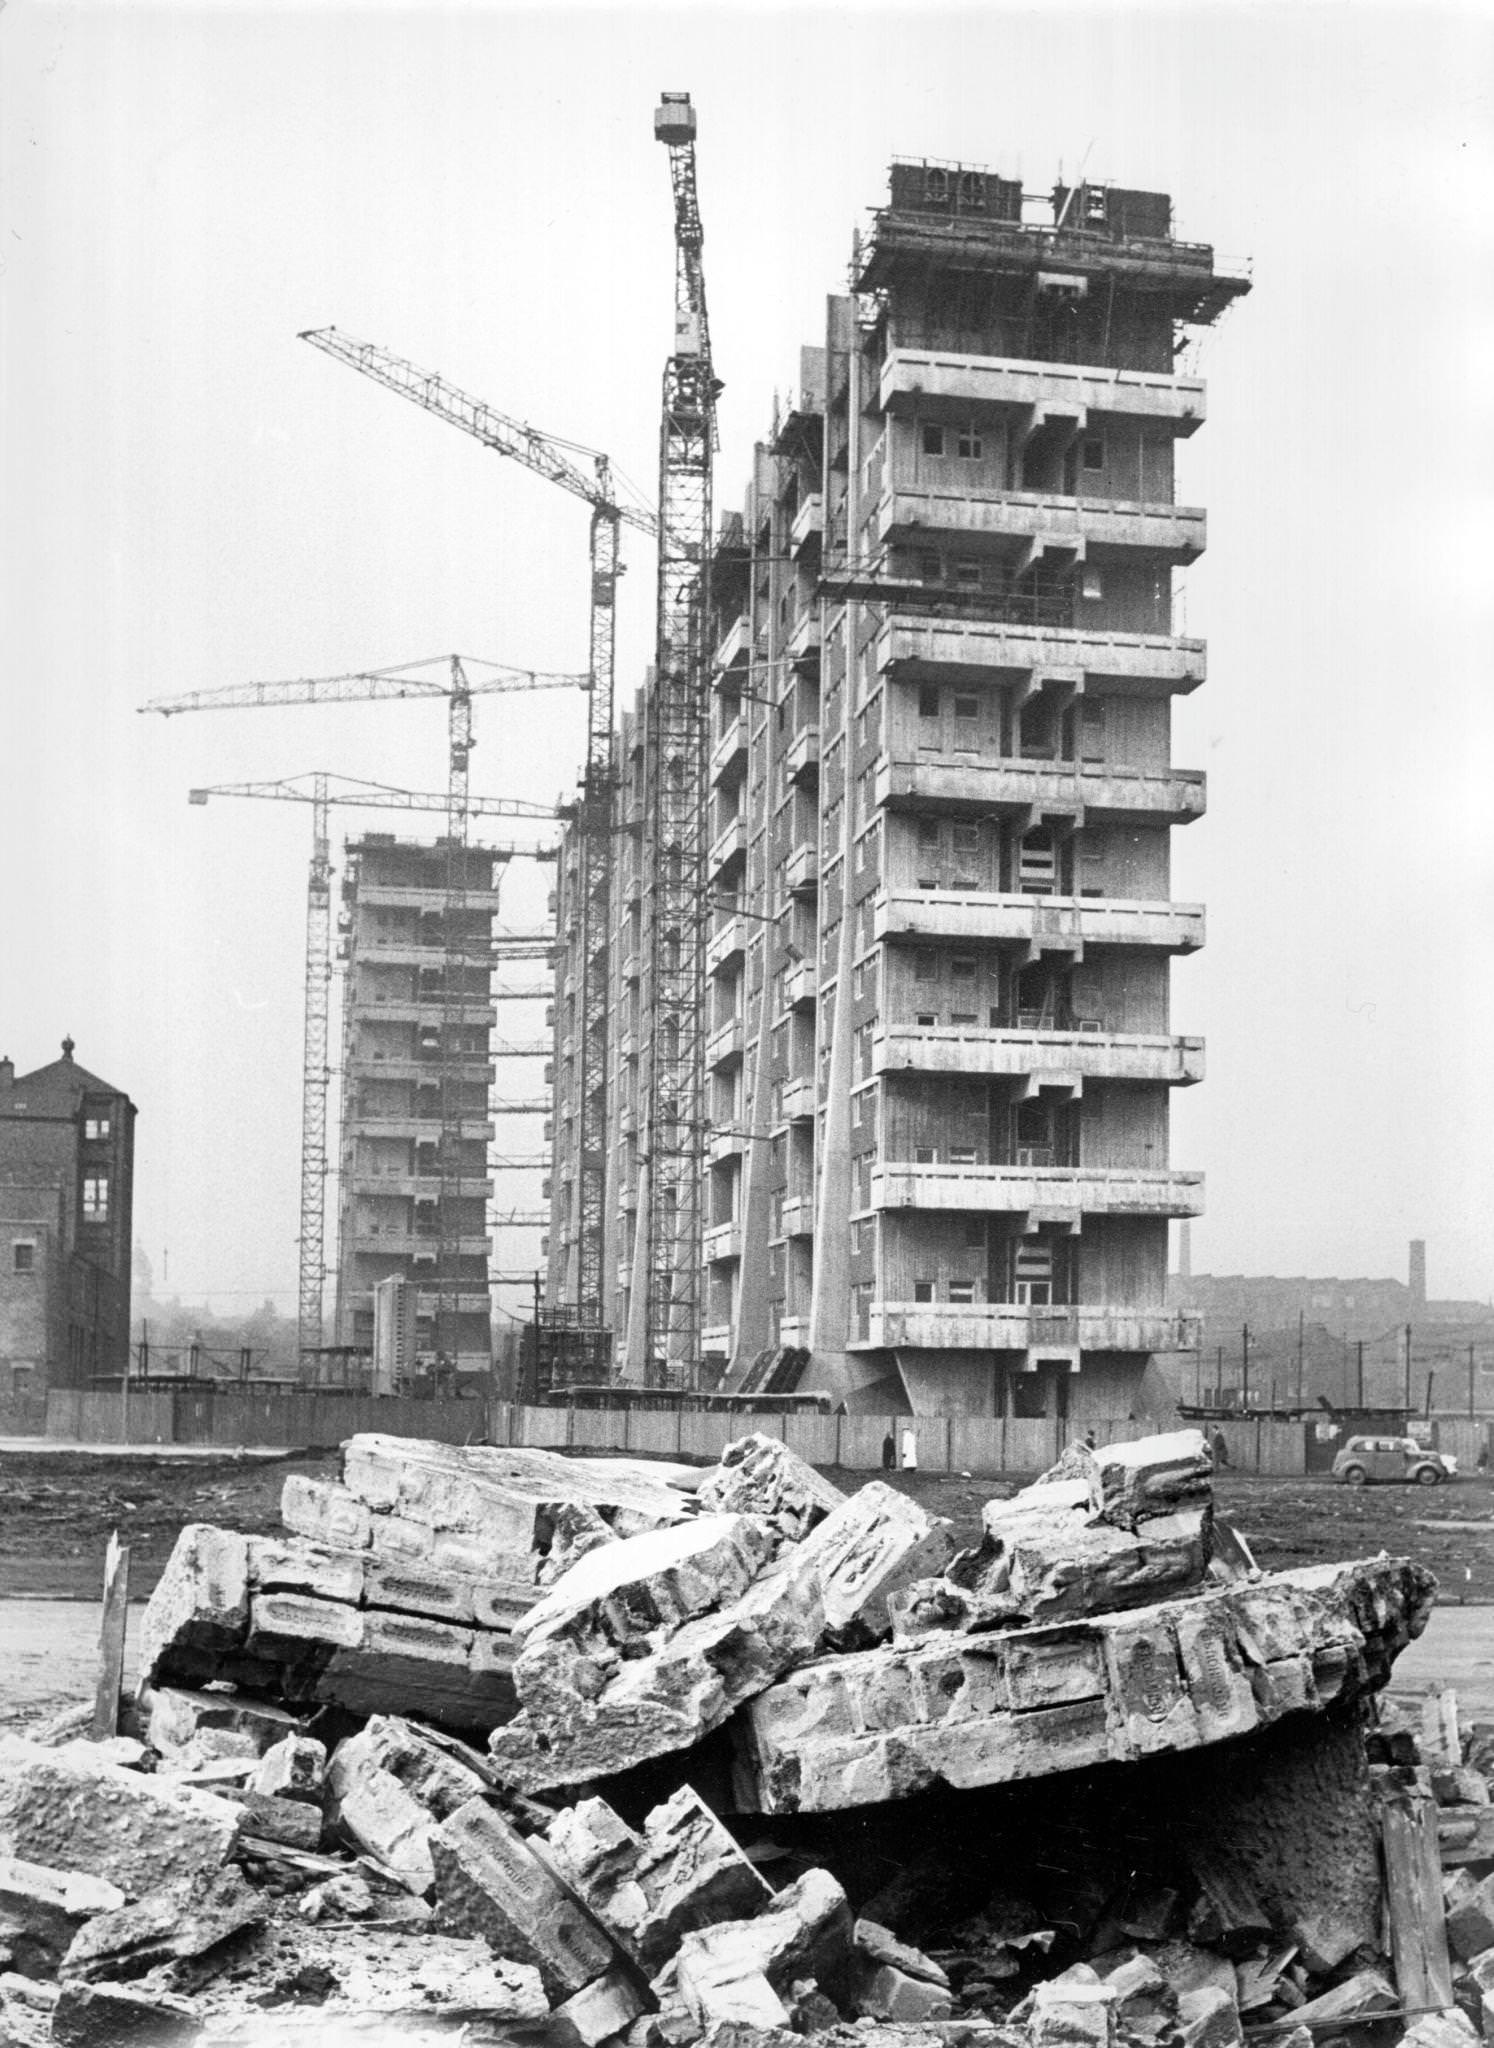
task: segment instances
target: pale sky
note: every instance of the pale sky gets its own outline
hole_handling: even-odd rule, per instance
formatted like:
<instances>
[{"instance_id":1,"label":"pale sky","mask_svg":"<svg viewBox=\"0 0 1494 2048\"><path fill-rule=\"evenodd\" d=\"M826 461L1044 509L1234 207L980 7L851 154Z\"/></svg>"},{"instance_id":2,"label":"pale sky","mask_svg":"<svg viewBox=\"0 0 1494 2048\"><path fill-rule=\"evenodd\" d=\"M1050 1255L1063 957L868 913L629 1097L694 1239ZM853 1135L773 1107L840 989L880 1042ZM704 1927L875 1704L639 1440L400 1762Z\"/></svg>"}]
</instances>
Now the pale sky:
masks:
<instances>
[{"instance_id":1,"label":"pale sky","mask_svg":"<svg viewBox=\"0 0 1494 2048\"><path fill-rule=\"evenodd\" d=\"M136 1231L168 1287L226 1310L295 1293L306 809L225 801L189 810L188 787L325 769L431 790L444 784L444 713L431 703L142 719L145 697L460 652L539 668L580 669L586 656L586 508L297 341L297 330L331 323L439 370L500 408L610 453L651 497L673 288L667 159L650 132L660 89L694 95L714 348L725 385L717 502L740 504L751 448L845 278L852 232L882 199L893 153L968 160L1046 188L1062 168L1174 194L1179 233L1253 264L1255 288L1199 350L1210 419L1180 451L1179 498L1209 508L1210 552L1188 575L1184 629L1210 640L1210 682L1175 712L1174 760L1210 773L1208 816L1174 836L1174 896L1209 906L1209 945L1174 971L1174 1029L1208 1036L1208 1080L1174 1098L1173 1162L1208 1174L1208 1216L1193 1228L1194 1271L1403 1275L1407 1238L1426 1237L1433 1294L1492 1293L1489 690L1494 254L1494 12L1349 5L778 10L11 4L0 18L0 393L6 678L0 709L0 1046L23 1070L54 1057L61 1038L139 1104ZM572 788L582 735L579 700L479 699L475 788L547 801ZM652 639L652 556L628 540L619 682L636 683ZM512 884L517 925L549 886L535 870ZM382 821L344 812L338 834Z\"/></svg>"}]
</instances>

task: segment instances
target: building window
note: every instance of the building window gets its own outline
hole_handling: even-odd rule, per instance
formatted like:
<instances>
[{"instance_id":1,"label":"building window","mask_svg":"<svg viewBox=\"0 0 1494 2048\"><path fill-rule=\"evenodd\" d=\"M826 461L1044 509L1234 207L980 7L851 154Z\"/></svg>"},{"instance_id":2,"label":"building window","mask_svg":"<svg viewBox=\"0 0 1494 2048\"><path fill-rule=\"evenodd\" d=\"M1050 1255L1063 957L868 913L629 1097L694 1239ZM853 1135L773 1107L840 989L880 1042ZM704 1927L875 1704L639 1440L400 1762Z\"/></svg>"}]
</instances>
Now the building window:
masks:
<instances>
[{"instance_id":1,"label":"building window","mask_svg":"<svg viewBox=\"0 0 1494 2048\"><path fill-rule=\"evenodd\" d=\"M926 424L921 428L922 452L929 456L942 456L945 451L944 431L941 426Z\"/></svg>"},{"instance_id":2,"label":"building window","mask_svg":"<svg viewBox=\"0 0 1494 2048\"><path fill-rule=\"evenodd\" d=\"M937 852L940 846L941 834L940 820L933 818L921 817L918 821L917 832L917 845L922 850Z\"/></svg>"},{"instance_id":3,"label":"building window","mask_svg":"<svg viewBox=\"0 0 1494 2048\"><path fill-rule=\"evenodd\" d=\"M976 1298L974 1280L951 1280L948 1284L948 1299L952 1304L973 1304Z\"/></svg>"},{"instance_id":4,"label":"building window","mask_svg":"<svg viewBox=\"0 0 1494 2048\"><path fill-rule=\"evenodd\" d=\"M980 698L971 696L956 696L954 700L954 717L960 720L977 720L980 715Z\"/></svg>"},{"instance_id":5,"label":"building window","mask_svg":"<svg viewBox=\"0 0 1494 2048\"><path fill-rule=\"evenodd\" d=\"M932 1303L934 1299L934 1285L932 1281L923 1280L913 1282L913 1298L915 1303Z\"/></svg>"},{"instance_id":6,"label":"building window","mask_svg":"<svg viewBox=\"0 0 1494 2048\"><path fill-rule=\"evenodd\" d=\"M13 1242L13 1269L16 1274L30 1273L35 1270L35 1260L36 1246L34 1242L21 1240Z\"/></svg>"},{"instance_id":7,"label":"building window","mask_svg":"<svg viewBox=\"0 0 1494 2048\"><path fill-rule=\"evenodd\" d=\"M978 1025L978 1015L974 1012L962 1012L956 1011L951 1013L950 1022L953 1028L972 1028Z\"/></svg>"},{"instance_id":8,"label":"building window","mask_svg":"<svg viewBox=\"0 0 1494 2048\"><path fill-rule=\"evenodd\" d=\"M914 1161L918 1164L932 1164L937 1163L936 1152L934 1148L921 1146L914 1149Z\"/></svg>"},{"instance_id":9,"label":"building window","mask_svg":"<svg viewBox=\"0 0 1494 2048\"><path fill-rule=\"evenodd\" d=\"M942 577L942 566L941 557L936 554L924 554L919 557L919 571L922 582L939 582Z\"/></svg>"},{"instance_id":10,"label":"building window","mask_svg":"<svg viewBox=\"0 0 1494 2048\"><path fill-rule=\"evenodd\" d=\"M84 1177L82 1200L82 1218L85 1223L107 1223L109 1212L109 1189L107 1175L93 1175Z\"/></svg>"},{"instance_id":11,"label":"building window","mask_svg":"<svg viewBox=\"0 0 1494 2048\"><path fill-rule=\"evenodd\" d=\"M916 1014L915 1021L917 1028L936 1028L938 1024L938 1013L922 1012Z\"/></svg>"},{"instance_id":12,"label":"building window","mask_svg":"<svg viewBox=\"0 0 1494 2048\"><path fill-rule=\"evenodd\" d=\"M1105 451L1103 438L1096 436L1085 438L1082 445L1082 467L1087 471L1101 471L1105 465Z\"/></svg>"},{"instance_id":13,"label":"building window","mask_svg":"<svg viewBox=\"0 0 1494 2048\"><path fill-rule=\"evenodd\" d=\"M940 715L940 691L933 687L924 687L919 690L918 705L918 715L921 720L937 720Z\"/></svg>"},{"instance_id":14,"label":"building window","mask_svg":"<svg viewBox=\"0 0 1494 2048\"><path fill-rule=\"evenodd\" d=\"M1102 571L1094 565L1085 565L1082 574L1082 596L1086 599L1096 600L1102 598L1104 594Z\"/></svg>"},{"instance_id":15,"label":"building window","mask_svg":"<svg viewBox=\"0 0 1494 2048\"><path fill-rule=\"evenodd\" d=\"M975 1147L954 1147L949 1150L949 1163L958 1166L974 1166L977 1162Z\"/></svg>"},{"instance_id":16,"label":"building window","mask_svg":"<svg viewBox=\"0 0 1494 2048\"><path fill-rule=\"evenodd\" d=\"M928 982L937 981L939 974L939 956L931 951L920 949L914 953L914 979L918 982Z\"/></svg>"},{"instance_id":17,"label":"building window","mask_svg":"<svg viewBox=\"0 0 1494 2048\"><path fill-rule=\"evenodd\" d=\"M952 977L961 979L974 978L977 972L977 960L975 956L963 955L953 955L950 959L950 972Z\"/></svg>"},{"instance_id":18,"label":"building window","mask_svg":"<svg viewBox=\"0 0 1494 2048\"><path fill-rule=\"evenodd\" d=\"M976 460L982 457L982 442L979 434L974 427L960 429L957 439L957 453L962 458Z\"/></svg>"},{"instance_id":19,"label":"building window","mask_svg":"<svg viewBox=\"0 0 1494 2048\"><path fill-rule=\"evenodd\" d=\"M111 1123L109 1117L85 1118L84 1135L86 1141L99 1141L108 1139L111 1132Z\"/></svg>"},{"instance_id":20,"label":"building window","mask_svg":"<svg viewBox=\"0 0 1494 2048\"><path fill-rule=\"evenodd\" d=\"M957 586L965 588L978 588L981 582L981 568L978 562L967 560L959 560L954 563L954 578Z\"/></svg>"}]
</instances>

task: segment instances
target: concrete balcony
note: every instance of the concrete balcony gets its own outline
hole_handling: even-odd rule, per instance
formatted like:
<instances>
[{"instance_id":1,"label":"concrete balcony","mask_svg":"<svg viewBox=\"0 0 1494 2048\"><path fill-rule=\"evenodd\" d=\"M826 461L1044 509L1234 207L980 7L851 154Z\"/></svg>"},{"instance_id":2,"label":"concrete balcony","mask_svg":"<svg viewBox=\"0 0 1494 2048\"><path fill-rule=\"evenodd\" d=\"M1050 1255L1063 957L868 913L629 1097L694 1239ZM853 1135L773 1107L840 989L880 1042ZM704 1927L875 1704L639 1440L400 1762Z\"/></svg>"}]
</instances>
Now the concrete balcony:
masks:
<instances>
[{"instance_id":1,"label":"concrete balcony","mask_svg":"<svg viewBox=\"0 0 1494 2048\"><path fill-rule=\"evenodd\" d=\"M442 996L371 998L355 993L349 1007L349 1015L354 1021L371 1023L438 1024L449 1014L460 1025L496 1025L497 1008L486 996L453 1001L449 1011Z\"/></svg>"},{"instance_id":2,"label":"concrete balcony","mask_svg":"<svg viewBox=\"0 0 1494 2048\"><path fill-rule=\"evenodd\" d=\"M790 1122L812 1121L816 1113L817 1104L815 1082L809 1076L800 1076L782 1082L780 1102L780 1114L783 1121Z\"/></svg>"},{"instance_id":3,"label":"concrete balcony","mask_svg":"<svg viewBox=\"0 0 1494 2048\"><path fill-rule=\"evenodd\" d=\"M744 954L746 942L746 920L740 916L729 916L707 939L706 958L707 970L710 975L721 975L735 971Z\"/></svg>"},{"instance_id":4,"label":"concrete balcony","mask_svg":"<svg viewBox=\"0 0 1494 2048\"><path fill-rule=\"evenodd\" d=\"M348 1127L359 1135L373 1139L404 1139L433 1141L439 1137L444 1127L440 1114L429 1117L396 1114L384 1116L353 1115ZM495 1135L495 1125L483 1116L463 1116L457 1126L459 1136L468 1141L491 1141ZM546 1106L538 1102L534 1107L537 1113Z\"/></svg>"},{"instance_id":5,"label":"concrete balcony","mask_svg":"<svg viewBox=\"0 0 1494 2048\"><path fill-rule=\"evenodd\" d=\"M356 1170L352 1177L352 1190L355 1194L378 1197L396 1196L433 1201L443 1193L443 1183L439 1176L426 1174L384 1173ZM449 1192L458 1197L485 1200L493 1194L493 1181L484 1175L463 1178L450 1184ZM536 1166L544 1164L545 1160L536 1160Z\"/></svg>"},{"instance_id":6,"label":"concrete balcony","mask_svg":"<svg viewBox=\"0 0 1494 2048\"><path fill-rule=\"evenodd\" d=\"M741 1019L734 1019L712 1031L706 1039L705 1057L707 1068L715 1071L727 1069L741 1063L744 1053L744 1031Z\"/></svg>"},{"instance_id":7,"label":"concrete balcony","mask_svg":"<svg viewBox=\"0 0 1494 2048\"><path fill-rule=\"evenodd\" d=\"M707 1157L710 1164L723 1164L742 1157L747 1149L748 1137L740 1128L725 1128L711 1132L707 1140Z\"/></svg>"},{"instance_id":8,"label":"concrete balcony","mask_svg":"<svg viewBox=\"0 0 1494 2048\"><path fill-rule=\"evenodd\" d=\"M1035 1359L1066 1353L1152 1353L1196 1349L1199 1341L1199 1320L1163 1310L1100 1306L1036 1308L1006 1304L913 1304L873 1299L868 1336L853 1340L854 1348L915 1348L1027 1352Z\"/></svg>"},{"instance_id":9,"label":"concrete balcony","mask_svg":"<svg viewBox=\"0 0 1494 2048\"><path fill-rule=\"evenodd\" d=\"M441 1247L440 1240L431 1234L388 1231L379 1232L356 1228L351 1233L354 1252L360 1255L426 1256L434 1259ZM453 1256L488 1257L492 1248L492 1239L485 1235L462 1236L450 1245Z\"/></svg>"},{"instance_id":10,"label":"concrete balcony","mask_svg":"<svg viewBox=\"0 0 1494 2048\"><path fill-rule=\"evenodd\" d=\"M817 655L821 645L821 625L818 602L811 601L807 608L800 614L788 636L785 652L790 661L799 661Z\"/></svg>"},{"instance_id":11,"label":"concrete balcony","mask_svg":"<svg viewBox=\"0 0 1494 2048\"><path fill-rule=\"evenodd\" d=\"M742 1250L742 1238L741 1227L738 1222L732 1221L709 1227L703 1233L704 1258L709 1263L740 1259Z\"/></svg>"},{"instance_id":12,"label":"concrete balcony","mask_svg":"<svg viewBox=\"0 0 1494 2048\"><path fill-rule=\"evenodd\" d=\"M1187 1086L1204 1078L1204 1043L1203 1038L1109 1032L1097 1026L1080 1030L935 1028L898 1025L882 1027L873 1040L873 1072L881 1075L897 1072L981 1076L1032 1076L1050 1085L1098 1080L1144 1081Z\"/></svg>"},{"instance_id":13,"label":"concrete balcony","mask_svg":"<svg viewBox=\"0 0 1494 2048\"><path fill-rule=\"evenodd\" d=\"M384 1053L364 1045L358 1048L347 1061L347 1072L354 1078L421 1082L437 1082L448 1064L435 1056L417 1058L406 1049ZM489 1053L465 1053L450 1067L462 1077L474 1083L491 1083L492 1069Z\"/></svg>"},{"instance_id":14,"label":"concrete balcony","mask_svg":"<svg viewBox=\"0 0 1494 2048\"><path fill-rule=\"evenodd\" d=\"M785 1002L791 1010L809 1010L817 1002L818 984L817 968L813 961L803 960L787 970L784 980Z\"/></svg>"},{"instance_id":15,"label":"concrete balcony","mask_svg":"<svg viewBox=\"0 0 1494 2048\"><path fill-rule=\"evenodd\" d=\"M1197 905L1105 899L891 889L876 897L873 932L876 939L911 938L970 941L1011 941L1047 950L1071 952L1077 960L1088 945L1140 945L1180 953L1195 951L1204 943L1204 911Z\"/></svg>"},{"instance_id":16,"label":"concrete balcony","mask_svg":"<svg viewBox=\"0 0 1494 2048\"><path fill-rule=\"evenodd\" d=\"M782 1234L786 1237L813 1237L815 1229L815 1201L812 1194L785 1196L781 1207Z\"/></svg>"},{"instance_id":17,"label":"concrete balcony","mask_svg":"<svg viewBox=\"0 0 1494 2048\"><path fill-rule=\"evenodd\" d=\"M730 624L716 648L712 665L718 670L729 670L746 665L750 657L751 645L750 623L746 615L740 615Z\"/></svg>"},{"instance_id":18,"label":"concrete balcony","mask_svg":"<svg viewBox=\"0 0 1494 2048\"><path fill-rule=\"evenodd\" d=\"M1144 549L1183 564L1196 558L1206 546L1206 514L1199 508L1129 501L1092 499L1026 492L988 493L936 492L900 489L885 491L876 511L876 538L887 545L912 545L930 534L975 535L1013 543L1011 552L1048 547L1082 553L1090 546Z\"/></svg>"},{"instance_id":19,"label":"concrete balcony","mask_svg":"<svg viewBox=\"0 0 1494 2048\"><path fill-rule=\"evenodd\" d=\"M1084 1215L1131 1215L1184 1218L1203 1214L1203 1174L1165 1169L983 1165L959 1166L890 1162L872 1167L872 1207L881 1210L911 1209L940 1212L1024 1213L1040 1220L1077 1224Z\"/></svg>"},{"instance_id":20,"label":"concrete balcony","mask_svg":"<svg viewBox=\"0 0 1494 2048\"><path fill-rule=\"evenodd\" d=\"M712 748L709 765L710 779L713 786L734 786L742 780L747 767L747 731L745 718L740 713L730 722Z\"/></svg>"},{"instance_id":21,"label":"concrete balcony","mask_svg":"<svg viewBox=\"0 0 1494 2048\"><path fill-rule=\"evenodd\" d=\"M1159 691L1187 693L1203 681L1206 671L1206 644L1200 640L1145 634L1092 631L948 617L930 618L892 609L877 638L877 665L897 681L958 684L1038 671L1147 682Z\"/></svg>"},{"instance_id":22,"label":"concrete balcony","mask_svg":"<svg viewBox=\"0 0 1494 2048\"><path fill-rule=\"evenodd\" d=\"M881 374L880 399L883 409L897 414L968 419L972 406L995 406L1033 413L1038 424L1046 417L1077 418L1082 424L1090 413L1108 413L1170 421L1182 437L1192 433L1205 417L1206 385L1201 379L1113 368L1025 362L935 350L894 349L886 356Z\"/></svg>"},{"instance_id":23,"label":"concrete balcony","mask_svg":"<svg viewBox=\"0 0 1494 2048\"><path fill-rule=\"evenodd\" d=\"M714 881L745 861L747 842L746 820L738 815L716 837L710 846L707 865L709 879Z\"/></svg>"},{"instance_id":24,"label":"concrete balcony","mask_svg":"<svg viewBox=\"0 0 1494 2048\"><path fill-rule=\"evenodd\" d=\"M1207 779L1202 771L1177 769L1155 772L1090 763L1079 764L1005 758L923 760L907 757L887 759L877 768L876 800L891 807L930 801L980 817L995 811L1028 811L1100 825L1142 816L1151 824L1182 825L1204 814Z\"/></svg>"},{"instance_id":25,"label":"concrete balcony","mask_svg":"<svg viewBox=\"0 0 1494 2048\"><path fill-rule=\"evenodd\" d=\"M491 1308L488 1292L464 1290L455 1293L417 1290L417 1316L437 1316L443 1302L460 1314L487 1315Z\"/></svg>"},{"instance_id":26,"label":"concrete balcony","mask_svg":"<svg viewBox=\"0 0 1494 2048\"><path fill-rule=\"evenodd\" d=\"M802 729L793 736L786 751L784 769L788 782L807 786L817 784L821 756L819 727L811 726Z\"/></svg>"},{"instance_id":27,"label":"concrete balcony","mask_svg":"<svg viewBox=\"0 0 1494 2048\"><path fill-rule=\"evenodd\" d=\"M785 869L785 882L790 895L809 896L817 893L819 877L818 847L813 844L801 844L789 854Z\"/></svg>"},{"instance_id":28,"label":"concrete balcony","mask_svg":"<svg viewBox=\"0 0 1494 2048\"><path fill-rule=\"evenodd\" d=\"M356 901L359 906L442 910L448 901L448 892L445 887L434 883L428 886L401 886L360 881L356 891ZM499 890L468 887L461 891L462 903L467 910L497 911L499 906Z\"/></svg>"},{"instance_id":29,"label":"concrete balcony","mask_svg":"<svg viewBox=\"0 0 1494 2048\"><path fill-rule=\"evenodd\" d=\"M823 536L824 518L823 498L818 492L805 498L800 504L790 528L790 542L793 553L799 554L809 548L818 546Z\"/></svg>"}]
</instances>

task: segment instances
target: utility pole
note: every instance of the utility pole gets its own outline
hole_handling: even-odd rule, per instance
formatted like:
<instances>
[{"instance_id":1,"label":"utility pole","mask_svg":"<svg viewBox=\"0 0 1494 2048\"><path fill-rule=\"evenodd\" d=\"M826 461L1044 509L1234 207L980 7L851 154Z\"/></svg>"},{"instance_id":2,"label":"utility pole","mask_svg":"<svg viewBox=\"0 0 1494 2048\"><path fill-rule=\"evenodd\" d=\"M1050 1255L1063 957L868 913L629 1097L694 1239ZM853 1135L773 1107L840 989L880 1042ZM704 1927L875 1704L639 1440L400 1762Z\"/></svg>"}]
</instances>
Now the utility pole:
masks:
<instances>
[{"instance_id":1,"label":"utility pole","mask_svg":"<svg viewBox=\"0 0 1494 2048\"><path fill-rule=\"evenodd\" d=\"M1242 1408L1248 1411L1249 1403L1249 1380L1250 1360L1249 1356L1250 1336L1249 1326L1247 1324L1242 1327L1242 1382L1241 1386Z\"/></svg>"},{"instance_id":2,"label":"utility pole","mask_svg":"<svg viewBox=\"0 0 1494 2048\"><path fill-rule=\"evenodd\" d=\"M1475 1420L1475 1346L1471 1343L1468 1348L1468 1412L1470 1421Z\"/></svg>"},{"instance_id":3,"label":"utility pole","mask_svg":"<svg viewBox=\"0 0 1494 2048\"><path fill-rule=\"evenodd\" d=\"M1412 1325L1408 1322L1404 1329L1404 1361L1403 1404L1408 1420L1412 1409L1412 1388L1411 1384L1412 1364Z\"/></svg>"},{"instance_id":4,"label":"utility pole","mask_svg":"<svg viewBox=\"0 0 1494 2048\"><path fill-rule=\"evenodd\" d=\"M1364 1340L1356 1341L1357 1378L1357 1406L1362 1411L1364 1407Z\"/></svg>"},{"instance_id":5,"label":"utility pole","mask_svg":"<svg viewBox=\"0 0 1494 2048\"><path fill-rule=\"evenodd\" d=\"M1297 1351L1297 1406L1300 1410L1303 1402L1304 1382L1304 1356L1305 1312L1299 1308Z\"/></svg>"}]
</instances>

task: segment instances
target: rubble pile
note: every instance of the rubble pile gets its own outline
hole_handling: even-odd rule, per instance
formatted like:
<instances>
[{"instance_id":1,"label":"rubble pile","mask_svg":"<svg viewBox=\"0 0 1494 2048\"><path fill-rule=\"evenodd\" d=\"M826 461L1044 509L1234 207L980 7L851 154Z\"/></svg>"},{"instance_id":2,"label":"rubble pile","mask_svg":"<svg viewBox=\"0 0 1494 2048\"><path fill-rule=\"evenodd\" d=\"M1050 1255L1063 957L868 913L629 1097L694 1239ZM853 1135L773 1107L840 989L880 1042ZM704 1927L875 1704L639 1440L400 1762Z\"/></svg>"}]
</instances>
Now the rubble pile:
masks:
<instances>
[{"instance_id":1,"label":"rubble pile","mask_svg":"<svg viewBox=\"0 0 1494 2048\"><path fill-rule=\"evenodd\" d=\"M772 1437L744 1438L710 1471L355 1436L337 1484L287 1480L282 1540L187 1528L142 1618L139 1688L107 1741L0 1741L0 2045L182 2043L202 2048L511 2042L553 2048L787 2048L811 2035L844 2048L1231 2048L1251 2029L1288 2048L1361 2031L1372 2047L1450 2048L1494 2033L1494 1728L1460 1733L1445 1701L1415 1731L1377 1706L1396 1654L1424 1626L1434 1588L1417 1566L1388 1558L1264 1576L1214 1522L1209 1451L1198 1434L1074 1448L1035 1485L987 1505L973 1546L881 1480L844 1495Z\"/></svg>"}]
</instances>

